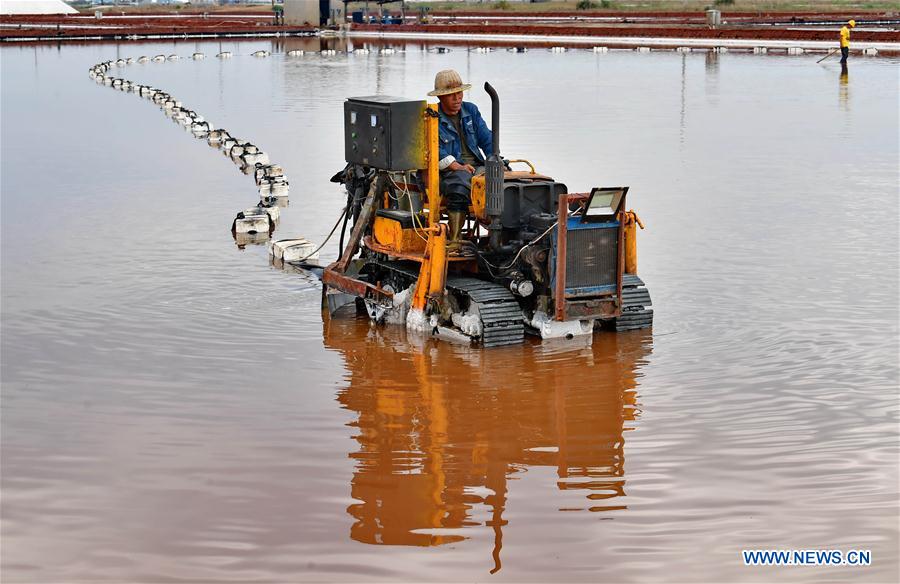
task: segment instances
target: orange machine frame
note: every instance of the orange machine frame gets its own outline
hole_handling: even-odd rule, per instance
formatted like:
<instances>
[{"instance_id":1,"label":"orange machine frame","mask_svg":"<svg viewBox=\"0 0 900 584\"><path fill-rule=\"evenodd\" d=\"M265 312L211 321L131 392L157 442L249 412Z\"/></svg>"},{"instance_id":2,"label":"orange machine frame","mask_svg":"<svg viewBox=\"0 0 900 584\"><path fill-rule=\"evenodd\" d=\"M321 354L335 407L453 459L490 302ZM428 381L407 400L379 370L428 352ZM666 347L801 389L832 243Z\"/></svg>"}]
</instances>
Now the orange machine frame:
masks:
<instances>
[{"instance_id":1,"label":"orange machine frame","mask_svg":"<svg viewBox=\"0 0 900 584\"><path fill-rule=\"evenodd\" d=\"M447 254L447 226L440 223L441 196L439 188L438 115L437 104L428 104L425 110L425 158L427 225L410 229L398 229L396 223L387 218L375 216L375 209L384 205L383 195L374 188L368 195L347 246L342 252L341 258L326 268L323 278L325 284L349 294L378 301L387 301L393 296L392 292L382 289L380 285L359 280L345 274L352 258L361 244L372 250L394 257L420 262L422 264L415 287L412 302L412 309L424 310L429 301L440 301L444 292L449 258ZM375 237L363 237L364 230L369 221L374 221L373 229Z\"/></svg>"}]
</instances>

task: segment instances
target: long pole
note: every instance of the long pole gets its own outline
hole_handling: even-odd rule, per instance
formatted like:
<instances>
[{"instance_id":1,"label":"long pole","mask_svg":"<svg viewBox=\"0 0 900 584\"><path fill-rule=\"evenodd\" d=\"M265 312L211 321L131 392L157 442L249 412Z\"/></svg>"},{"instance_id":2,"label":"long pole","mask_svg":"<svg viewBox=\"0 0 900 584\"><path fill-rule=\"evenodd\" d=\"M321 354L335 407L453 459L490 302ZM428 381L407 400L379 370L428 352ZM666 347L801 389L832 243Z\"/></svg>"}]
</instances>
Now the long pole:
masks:
<instances>
[{"instance_id":1,"label":"long pole","mask_svg":"<svg viewBox=\"0 0 900 584\"><path fill-rule=\"evenodd\" d=\"M816 62L819 63L823 61L833 55L838 49L832 49L826 56L821 59L820 59Z\"/></svg>"}]
</instances>

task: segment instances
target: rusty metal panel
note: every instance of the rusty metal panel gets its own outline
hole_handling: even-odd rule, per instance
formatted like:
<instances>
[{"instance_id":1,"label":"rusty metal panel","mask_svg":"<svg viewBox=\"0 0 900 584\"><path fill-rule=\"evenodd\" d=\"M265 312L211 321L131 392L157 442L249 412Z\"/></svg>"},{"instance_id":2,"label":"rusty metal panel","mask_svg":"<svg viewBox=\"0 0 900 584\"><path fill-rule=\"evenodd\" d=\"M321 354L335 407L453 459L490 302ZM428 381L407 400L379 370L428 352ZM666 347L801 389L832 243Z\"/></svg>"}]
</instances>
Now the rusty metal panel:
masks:
<instances>
[{"instance_id":1,"label":"rusty metal panel","mask_svg":"<svg viewBox=\"0 0 900 584\"><path fill-rule=\"evenodd\" d=\"M389 301L393 297L393 293L367 282L344 275L336 271L337 264L333 263L324 270L322 279L323 283L330 287L361 298L366 298L381 302Z\"/></svg>"},{"instance_id":2,"label":"rusty metal panel","mask_svg":"<svg viewBox=\"0 0 900 584\"><path fill-rule=\"evenodd\" d=\"M566 256L567 250L566 246L569 197L564 194L560 194L558 200L558 220L556 258L556 284L554 293L555 307L555 318L559 321L566 321L565 287L566 269Z\"/></svg>"},{"instance_id":3,"label":"rusty metal panel","mask_svg":"<svg viewBox=\"0 0 900 584\"><path fill-rule=\"evenodd\" d=\"M593 318L613 318L619 316L620 311L616 297L610 295L605 298L599 299L575 300L567 300L565 310L568 319Z\"/></svg>"},{"instance_id":4,"label":"rusty metal panel","mask_svg":"<svg viewBox=\"0 0 900 584\"><path fill-rule=\"evenodd\" d=\"M360 212L360 214L355 223L349 240L339 260L334 264L334 269L340 273L344 273L352 258L357 252L364 232L374 215L376 202L376 198L384 191L385 183L385 177L383 173L379 173L373 181L369 192Z\"/></svg>"}]
</instances>

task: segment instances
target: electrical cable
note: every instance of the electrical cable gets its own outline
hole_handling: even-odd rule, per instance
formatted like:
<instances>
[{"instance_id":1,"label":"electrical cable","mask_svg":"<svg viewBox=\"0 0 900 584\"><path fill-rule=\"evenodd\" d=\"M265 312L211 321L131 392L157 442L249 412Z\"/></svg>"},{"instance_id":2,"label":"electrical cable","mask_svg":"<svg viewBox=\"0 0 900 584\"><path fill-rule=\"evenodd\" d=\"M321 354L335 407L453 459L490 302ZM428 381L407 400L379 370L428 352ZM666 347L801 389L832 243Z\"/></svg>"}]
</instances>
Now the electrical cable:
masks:
<instances>
[{"instance_id":1,"label":"electrical cable","mask_svg":"<svg viewBox=\"0 0 900 584\"><path fill-rule=\"evenodd\" d=\"M349 214L345 211L350 208L353 196L348 188L347 195L347 201L343 215L343 221L339 243L339 253L342 253L344 248L344 241L346 230L347 225L349 220Z\"/></svg>"},{"instance_id":2,"label":"electrical cable","mask_svg":"<svg viewBox=\"0 0 900 584\"><path fill-rule=\"evenodd\" d=\"M537 243L558 225L558 219L540 235L536 238L521 247L510 263L505 266L496 266L484 258L479 256L482 261L487 265L489 271L493 277L497 277L490 268L492 267L501 271L508 269L514 265L525 248L529 247ZM579 210L576 209L568 213L567 217L571 216Z\"/></svg>"},{"instance_id":3,"label":"electrical cable","mask_svg":"<svg viewBox=\"0 0 900 584\"><path fill-rule=\"evenodd\" d=\"M419 229L425 230L425 227L421 223L414 210L414 206L411 199L408 182L403 183L406 185L402 190L389 173L388 176L389 179L395 188L401 191L401 194L404 194L409 202L411 219L412 219L414 232L424 241L427 242L427 238L419 233ZM399 197L393 199L399 201Z\"/></svg>"},{"instance_id":4,"label":"electrical cable","mask_svg":"<svg viewBox=\"0 0 900 584\"><path fill-rule=\"evenodd\" d=\"M326 245L337 229L338 225L340 225L341 221L347 214L348 207L345 207L331 231L324 241L313 251L307 255L292 263L298 263L302 262L306 260L317 253Z\"/></svg>"},{"instance_id":5,"label":"electrical cable","mask_svg":"<svg viewBox=\"0 0 900 584\"><path fill-rule=\"evenodd\" d=\"M497 266L487 261L486 259L482 258L485 263L490 267L500 270L504 270L513 266L516 262L524 249L535 244L548 234L553 229L558 225L558 221L556 221L535 239L521 247L510 263L505 266Z\"/></svg>"}]
</instances>

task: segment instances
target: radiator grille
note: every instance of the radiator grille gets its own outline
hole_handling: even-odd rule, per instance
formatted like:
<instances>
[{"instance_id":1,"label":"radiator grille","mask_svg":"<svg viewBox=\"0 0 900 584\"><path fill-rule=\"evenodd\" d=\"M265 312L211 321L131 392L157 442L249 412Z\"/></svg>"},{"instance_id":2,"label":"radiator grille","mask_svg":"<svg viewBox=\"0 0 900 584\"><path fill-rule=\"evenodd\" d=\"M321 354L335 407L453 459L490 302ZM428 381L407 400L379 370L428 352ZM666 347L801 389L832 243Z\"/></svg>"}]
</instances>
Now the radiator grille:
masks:
<instances>
[{"instance_id":1,"label":"radiator grille","mask_svg":"<svg viewBox=\"0 0 900 584\"><path fill-rule=\"evenodd\" d=\"M618 249L618 230L614 228L595 228L587 229L568 230L566 237L566 280L565 287L569 289L611 285L615 285L616 281Z\"/></svg>"}]
</instances>

